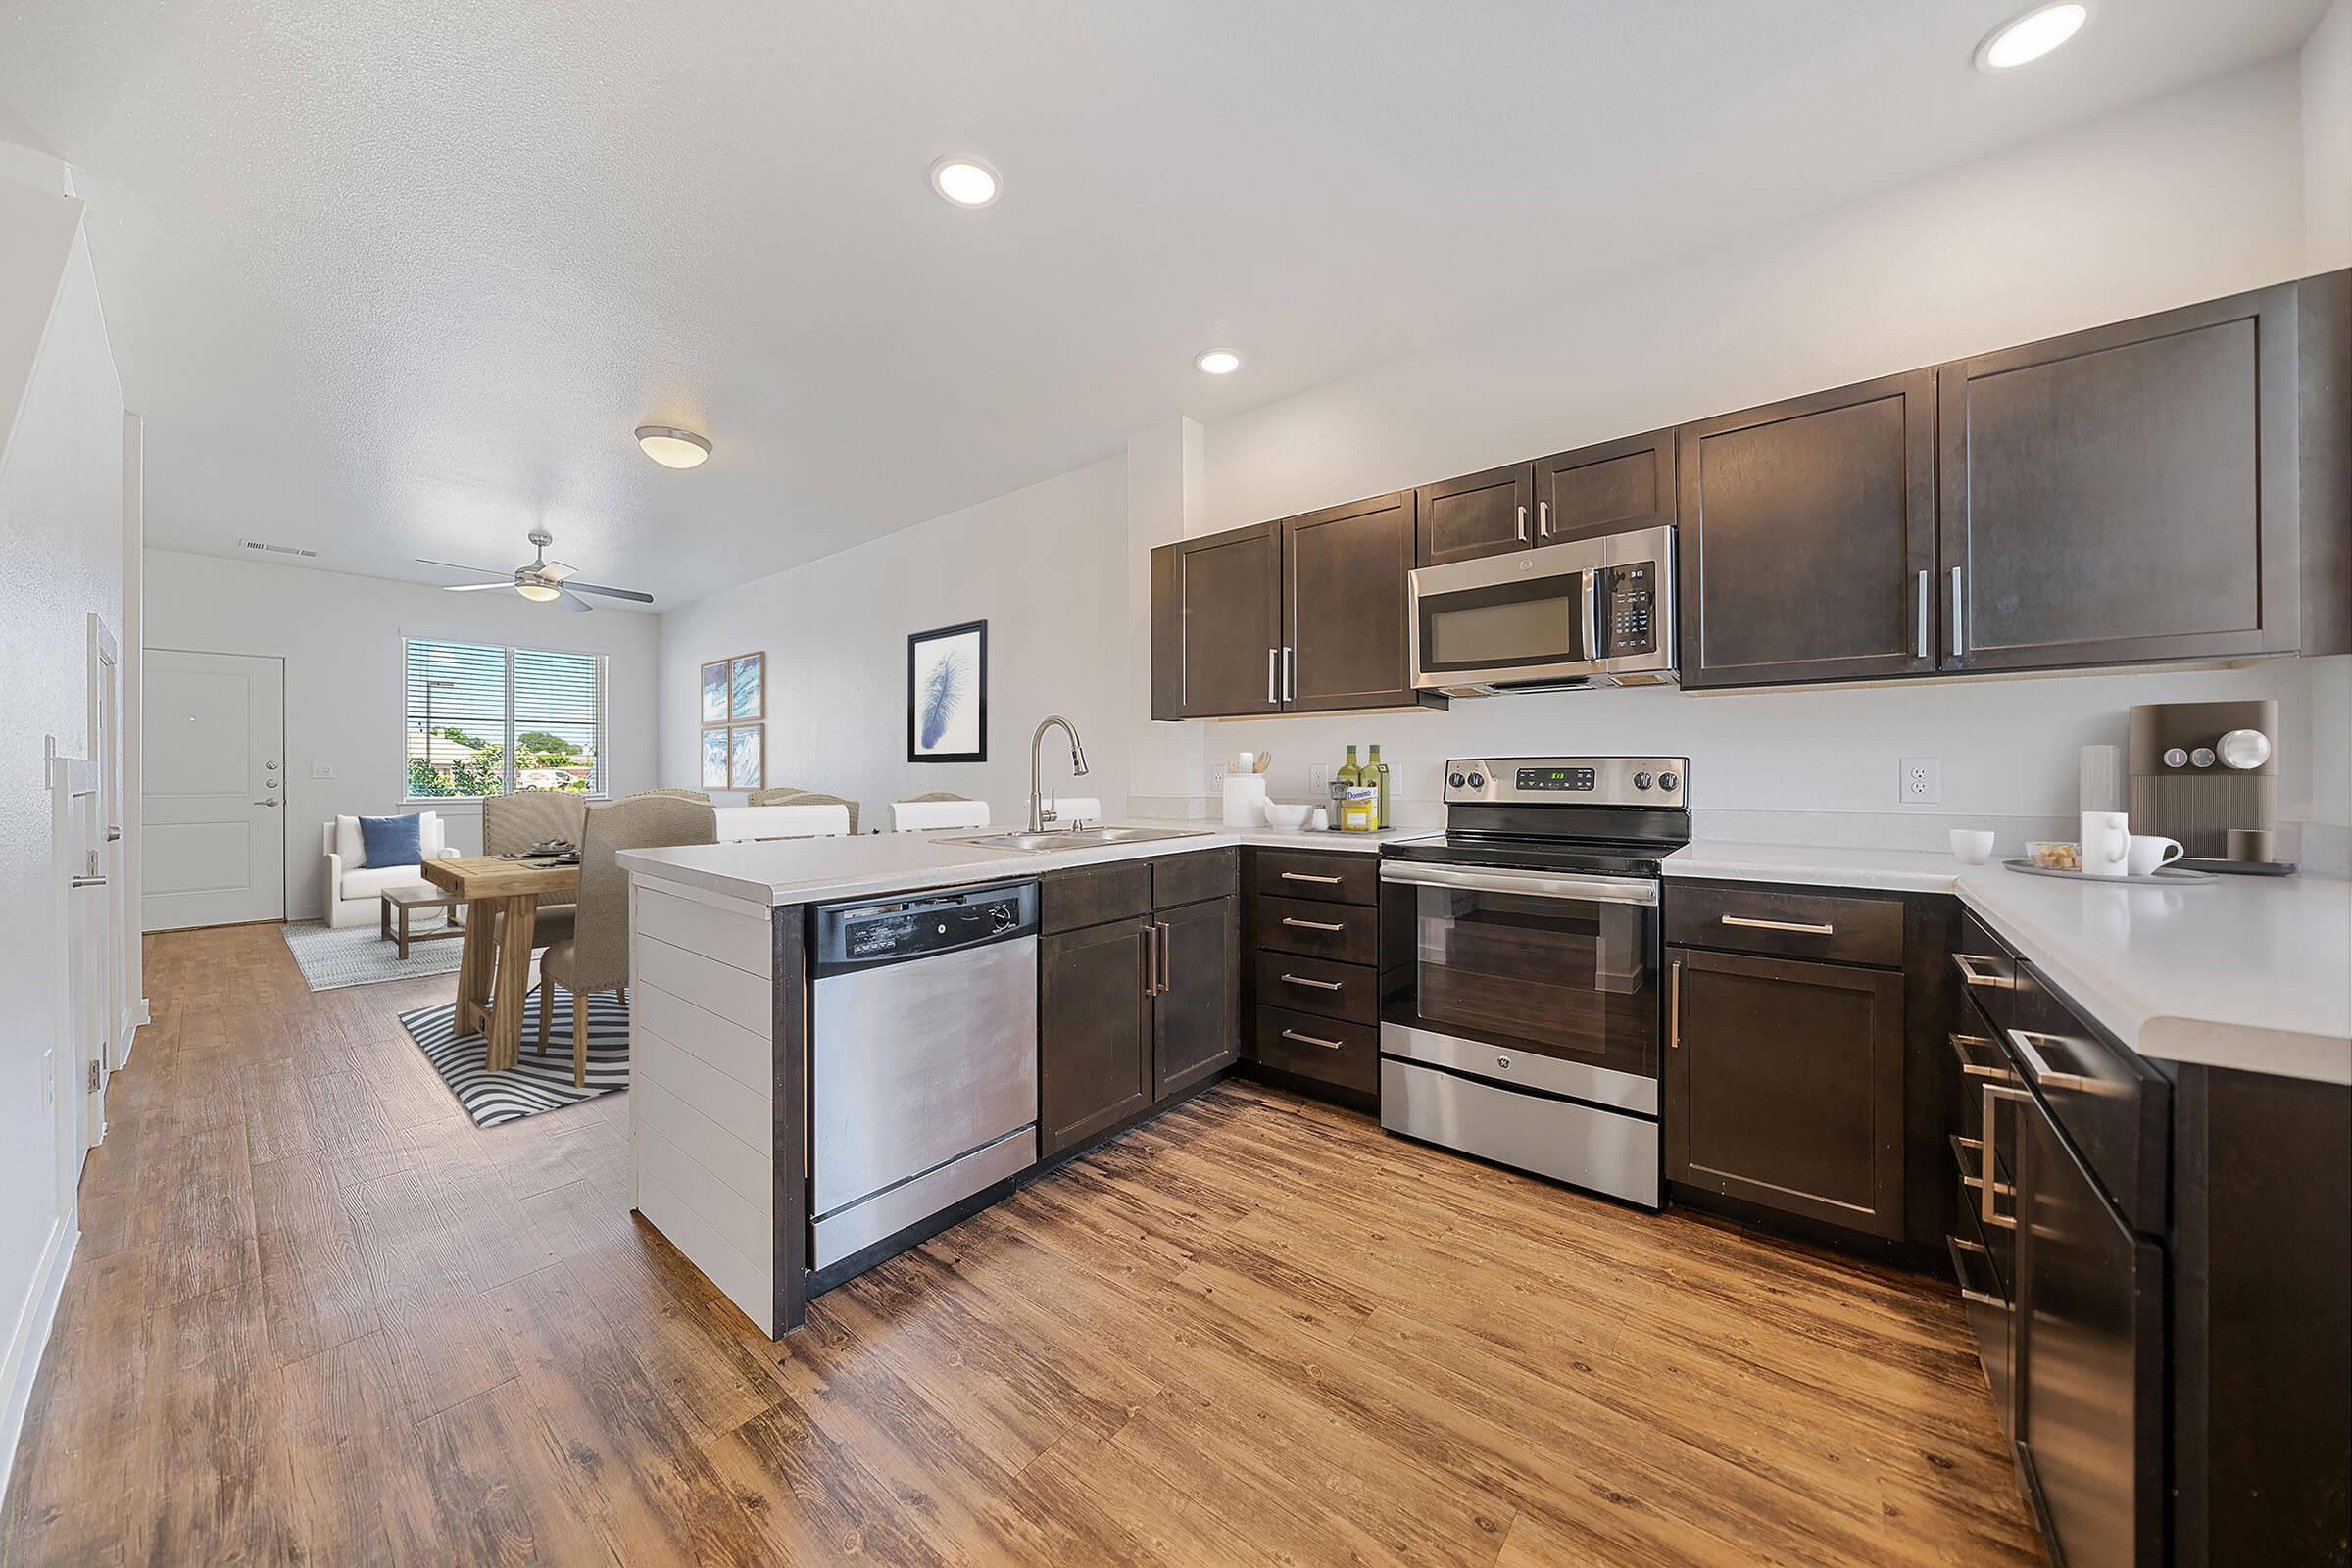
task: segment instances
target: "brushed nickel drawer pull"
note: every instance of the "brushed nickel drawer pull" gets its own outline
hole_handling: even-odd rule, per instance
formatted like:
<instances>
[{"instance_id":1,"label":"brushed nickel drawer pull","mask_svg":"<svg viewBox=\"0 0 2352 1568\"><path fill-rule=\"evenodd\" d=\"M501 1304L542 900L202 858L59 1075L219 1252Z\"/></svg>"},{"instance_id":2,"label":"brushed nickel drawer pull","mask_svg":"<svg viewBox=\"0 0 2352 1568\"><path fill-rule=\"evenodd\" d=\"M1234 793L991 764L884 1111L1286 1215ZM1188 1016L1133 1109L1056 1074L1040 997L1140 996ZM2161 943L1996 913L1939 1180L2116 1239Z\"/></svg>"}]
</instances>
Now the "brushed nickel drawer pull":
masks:
<instances>
[{"instance_id":1,"label":"brushed nickel drawer pull","mask_svg":"<svg viewBox=\"0 0 2352 1568\"><path fill-rule=\"evenodd\" d=\"M2035 1083L2048 1087L2080 1091L2094 1092L2101 1088L2099 1081L2090 1077L2053 1069L2036 1046L2035 1042L2061 1042L2062 1037L2011 1028L2007 1031L2009 1038L2024 1059L2027 1069Z\"/></svg>"},{"instance_id":2,"label":"brushed nickel drawer pull","mask_svg":"<svg viewBox=\"0 0 2352 1568\"><path fill-rule=\"evenodd\" d=\"M1813 935L1833 935L1835 928L1833 923L1796 922L1740 916L1726 913L1720 917L1721 923L1727 926L1742 927Z\"/></svg>"},{"instance_id":3,"label":"brushed nickel drawer pull","mask_svg":"<svg viewBox=\"0 0 2352 1568\"><path fill-rule=\"evenodd\" d=\"M1999 974L1980 973L1972 966L1978 964L1991 965L1998 960L1985 956L1955 953L1950 956L1952 962L1968 986L1991 989L2014 990L2016 983L2013 977Z\"/></svg>"},{"instance_id":4,"label":"brushed nickel drawer pull","mask_svg":"<svg viewBox=\"0 0 2352 1568\"><path fill-rule=\"evenodd\" d=\"M1281 922L1285 926L1327 932L1342 932L1345 928L1344 923L1306 920L1294 917L1284 917Z\"/></svg>"},{"instance_id":5,"label":"brushed nickel drawer pull","mask_svg":"<svg viewBox=\"0 0 2352 1568\"><path fill-rule=\"evenodd\" d=\"M1964 1076L1987 1079L2003 1083L2017 1082L2016 1075L2005 1067L1984 1065L1976 1059L1976 1054L1969 1048L1973 1046L1998 1051L1993 1040L1984 1037L1954 1033L1948 1036L1949 1043L1960 1063Z\"/></svg>"},{"instance_id":6,"label":"brushed nickel drawer pull","mask_svg":"<svg viewBox=\"0 0 2352 1568\"><path fill-rule=\"evenodd\" d=\"M1287 1028L1281 1031L1281 1038L1335 1051L1345 1049L1342 1042L1309 1036Z\"/></svg>"},{"instance_id":7,"label":"brushed nickel drawer pull","mask_svg":"<svg viewBox=\"0 0 2352 1568\"><path fill-rule=\"evenodd\" d=\"M1967 1283L1970 1274L1960 1260L1961 1252L1972 1253L1984 1259L1986 1267L1990 1267L1990 1253L1979 1244L1957 1237L1947 1235L1947 1244L1952 1250L1956 1276L1960 1283L1960 1294L1965 1302L2006 1312L2009 1304L2006 1300L1989 1293L1972 1289Z\"/></svg>"},{"instance_id":8,"label":"brushed nickel drawer pull","mask_svg":"<svg viewBox=\"0 0 2352 1568\"><path fill-rule=\"evenodd\" d=\"M1341 885L1343 877L1303 873L1293 871L1280 872L1280 879L1323 885Z\"/></svg>"},{"instance_id":9,"label":"brushed nickel drawer pull","mask_svg":"<svg viewBox=\"0 0 2352 1568\"><path fill-rule=\"evenodd\" d=\"M1955 1144L1977 1148L1980 1152L1982 1178L1971 1182L1963 1168L1964 1184L1980 1187L1980 1219L1988 1226L2014 1230L2018 1226L2015 1216L2002 1216L1997 1209L1997 1197L2004 1193L2014 1197L2015 1187L1997 1181L1997 1122L1996 1100L2032 1102L2032 1096L2023 1090L1985 1083L1982 1088L1981 1119L1984 1135L1982 1142L1955 1138Z\"/></svg>"},{"instance_id":10,"label":"brushed nickel drawer pull","mask_svg":"<svg viewBox=\"0 0 2352 1568\"><path fill-rule=\"evenodd\" d=\"M1339 993L1343 988L1343 983L1326 981L1286 973L1280 976L1285 983Z\"/></svg>"}]
</instances>

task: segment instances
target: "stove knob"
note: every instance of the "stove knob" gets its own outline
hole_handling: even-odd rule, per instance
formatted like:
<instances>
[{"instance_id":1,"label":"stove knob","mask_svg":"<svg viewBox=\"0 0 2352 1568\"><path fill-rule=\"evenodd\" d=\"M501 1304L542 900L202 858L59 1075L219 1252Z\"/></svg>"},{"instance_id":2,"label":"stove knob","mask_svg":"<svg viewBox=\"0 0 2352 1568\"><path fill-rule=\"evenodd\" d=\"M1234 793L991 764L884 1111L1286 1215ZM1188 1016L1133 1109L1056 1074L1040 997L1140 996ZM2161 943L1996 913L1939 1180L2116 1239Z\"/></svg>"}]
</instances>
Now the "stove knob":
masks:
<instances>
[{"instance_id":1,"label":"stove knob","mask_svg":"<svg viewBox=\"0 0 2352 1568\"><path fill-rule=\"evenodd\" d=\"M1468 786L1473 789L1483 789L1487 782L1484 775L1473 771L1467 778Z\"/></svg>"},{"instance_id":2,"label":"stove knob","mask_svg":"<svg viewBox=\"0 0 2352 1568\"><path fill-rule=\"evenodd\" d=\"M1465 775L1459 772L1453 772L1448 777L1447 781L1450 787L1458 789L1464 787L1466 783Z\"/></svg>"},{"instance_id":3,"label":"stove knob","mask_svg":"<svg viewBox=\"0 0 2352 1568\"><path fill-rule=\"evenodd\" d=\"M1681 781L1678 775L1672 772L1660 773L1657 782L1660 788L1668 791L1672 791L1678 788Z\"/></svg>"},{"instance_id":4,"label":"stove knob","mask_svg":"<svg viewBox=\"0 0 2352 1568\"><path fill-rule=\"evenodd\" d=\"M1645 771L1635 773L1633 781L1637 789L1646 791L1651 787L1653 781L1652 775Z\"/></svg>"}]
</instances>

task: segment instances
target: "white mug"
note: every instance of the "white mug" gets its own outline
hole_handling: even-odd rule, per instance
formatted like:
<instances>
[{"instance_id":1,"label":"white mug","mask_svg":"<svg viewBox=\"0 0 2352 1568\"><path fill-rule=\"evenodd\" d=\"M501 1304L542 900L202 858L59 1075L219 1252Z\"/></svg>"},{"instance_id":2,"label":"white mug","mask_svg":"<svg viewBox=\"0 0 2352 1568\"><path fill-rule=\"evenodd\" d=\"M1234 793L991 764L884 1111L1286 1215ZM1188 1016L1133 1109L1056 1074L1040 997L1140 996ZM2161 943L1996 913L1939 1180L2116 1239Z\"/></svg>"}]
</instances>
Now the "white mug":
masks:
<instances>
[{"instance_id":1,"label":"white mug","mask_svg":"<svg viewBox=\"0 0 2352 1568\"><path fill-rule=\"evenodd\" d=\"M2080 816L2082 874L2088 877L2115 878L2130 874L2130 836L2127 813L2117 811L2083 811Z\"/></svg>"},{"instance_id":2,"label":"white mug","mask_svg":"<svg viewBox=\"0 0 2352 1568\"><path fill-rule=\"evenodd\" d=\"M2150 876L2161 866L2180 857L2184 853L2183 846L2178 841L2164 836L2132 834L2129 839L2128 858L2129 874L2134 877Z\"/></svg>"}]
</instances>

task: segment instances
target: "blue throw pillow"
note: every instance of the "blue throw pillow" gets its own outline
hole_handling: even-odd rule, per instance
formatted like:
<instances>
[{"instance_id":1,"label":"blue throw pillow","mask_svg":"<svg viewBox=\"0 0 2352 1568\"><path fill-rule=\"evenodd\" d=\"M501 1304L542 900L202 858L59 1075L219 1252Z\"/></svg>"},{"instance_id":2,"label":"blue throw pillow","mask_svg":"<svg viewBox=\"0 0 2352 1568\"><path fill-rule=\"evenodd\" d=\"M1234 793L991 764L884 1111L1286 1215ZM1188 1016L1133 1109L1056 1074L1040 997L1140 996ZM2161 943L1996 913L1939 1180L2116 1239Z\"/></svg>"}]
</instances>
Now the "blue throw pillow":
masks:
<instances>
[{"instance_id":1,"label":"blue throw pillow","mask_svg":"<svg viewBox=\"0 0 2352 1568\"><path fill-rule=\"evenodd\" d=\"M405 815L377 817L360 816L359 821L363 839L366 865L371 867L416 864L421 860L420 835L421 817L418 812Z\"/></svg>"}]
</instances>

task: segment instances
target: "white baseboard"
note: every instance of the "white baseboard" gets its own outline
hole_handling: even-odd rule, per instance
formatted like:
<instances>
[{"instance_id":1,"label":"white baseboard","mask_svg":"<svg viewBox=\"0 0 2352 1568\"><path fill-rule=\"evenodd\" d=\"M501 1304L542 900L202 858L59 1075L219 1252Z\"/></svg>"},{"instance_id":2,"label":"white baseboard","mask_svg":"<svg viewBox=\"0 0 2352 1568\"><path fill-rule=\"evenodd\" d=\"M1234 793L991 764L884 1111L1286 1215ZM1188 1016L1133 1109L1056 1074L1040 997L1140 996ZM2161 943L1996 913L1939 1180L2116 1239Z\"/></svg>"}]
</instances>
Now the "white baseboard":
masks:
<instances>
[{"instance_id":1,"label":"white baseboard","mask_svg":"<svg viewBox=\"0 0 2352 1568\"><path fill-rule=\"evenodd\" d=\"M78 1241L77 1214L71 1213L56 1220L0 1365L0 1495L5 1495L35 1379L51 1332L73 1255Z\"/></svg>"}]
</instances>

